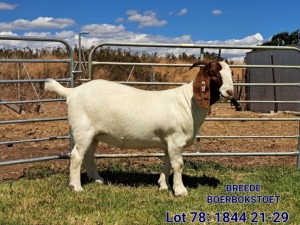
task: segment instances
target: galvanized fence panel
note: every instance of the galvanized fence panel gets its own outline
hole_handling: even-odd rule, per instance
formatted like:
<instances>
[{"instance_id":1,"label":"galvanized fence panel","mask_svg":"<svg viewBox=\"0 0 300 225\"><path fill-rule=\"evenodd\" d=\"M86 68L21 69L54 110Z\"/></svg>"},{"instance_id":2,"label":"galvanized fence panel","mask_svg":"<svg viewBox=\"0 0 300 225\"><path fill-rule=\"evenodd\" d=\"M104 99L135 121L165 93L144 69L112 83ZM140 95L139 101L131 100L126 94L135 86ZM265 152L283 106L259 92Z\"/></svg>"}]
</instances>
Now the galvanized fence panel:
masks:
<instances>
[{"instance_id":1,"label":"galvanized fence panel","mask_svg":"<svg viewBox=\"0 0 300 225\"><path fill-rule=\"evenodd\" d=\"M29 37L7 36L0 36L0 41L22 41L31 43L34 42L41 42L62 44L66 48L67 52L67 56L63 59L6 59L4 58L0 59L0 64L9 63L61 63L68 64L69 72L69 77L61 79L55 79L59 82L68 83L70 87L74 87L74 74L73 67L74 69L73 51L72 47L65 41L60 39L52 38ZM0 126L6 124L14 124L37 123L41 123L45 122L54 121L67 120L66 116L62 117L44 118L17 119L17 120L0 120ZM59 140L70 139L70 135L66 136L61 136L38 138L20 140L2 141L0 143L0 147L4 145L11 145L16 144L33 142L46 141ZM6 101L0 100L0 105L10 106L16 104L40 103L53 102L58 102L65 101L65 99L57 98L59 99L40 99L38 96L37 99L25 100L10 101ZM0 166L17 164L24 163L35 162L68 157L63 155L64 156L50 156L27 159L23 159L17 160L0 162ZM0 79L0 84L4 84L8 85L15 84L27 83L31 84L36 83L44 83L47 79L20 79L6 80Z\"/></svg>"},{"instance_id":2,"label":"galvanized fence panel","mask_svg":"<svg viewBox=\"0 0 300 225\"><path fill-rule=\"evenodd\" d=\"M265 49L286 50L296 51L300 53L299 49L292 47L262 46L239 46L217 45L204 45L182 44L178 45L174 44L148 44L126 43L101 43L93 48L89 55L88 64L88 77L86 81L93 79L93 67L99 65L112 65L135 66L145 66L184 67L190 67L192 64L169 64L147 63L130 63L108 62L96 62L92 60L94 52L101 47L108 46L131 47L162 48L172 48L195 49L199 49L200 54L204 54L204 49L226 49L261 50ZM296 118L207 118L206 121L299 121L299 130L298 134L292 135L276 135L272 136L268 135L262 136L255 136L251 135L245 136L208 136L197 135L196 138L198 144L201 138L243 138L247 139L266 138L291 138L298 139L298 148L291 152L235 152L205 153L201 152L200 145L196 144L196 152L192 153L183 153L183 156L189 157L208 156L298 156L298 166L300 169L300 117ZM1 162L0 165L9 165L14 164L50 160L62 159L69 158L69 154L61 155L49 157L42 157L31 159L10 161L8 162ZM164 155L159 153L155 153L153 154L107 154L95 155L96 158L117 158L140 157L161 157ZM231 65L232 68L277 68L300 69L300 65L296 66L278 65ZM300 83L255 83L257 84L249 83L235 83L234 86L296 86L300 87ZM173 86L182 85L185 83L179 82L119 82L131 85L164 85ZM71 70L70 79L63 80L69 82L72 88L74 84L73 71ZM26 121L10 121L11 123L36 122L32 120ZM253 101L251 102L269 103L273 103L277 101ZM70 55L70 65L73 69L73 55ZM280 103L290 102L292 101L280 101ZM293 101L291 102L299 104L299 101ZM241 101L241 103L246 103L250 101ZM51 120L59 118L47 118ZM50 101L59 101L58 99ZM64 120L68 118L60 118ZM7 81L8 84L11 81Z\"/></svg>"}]
</instances>

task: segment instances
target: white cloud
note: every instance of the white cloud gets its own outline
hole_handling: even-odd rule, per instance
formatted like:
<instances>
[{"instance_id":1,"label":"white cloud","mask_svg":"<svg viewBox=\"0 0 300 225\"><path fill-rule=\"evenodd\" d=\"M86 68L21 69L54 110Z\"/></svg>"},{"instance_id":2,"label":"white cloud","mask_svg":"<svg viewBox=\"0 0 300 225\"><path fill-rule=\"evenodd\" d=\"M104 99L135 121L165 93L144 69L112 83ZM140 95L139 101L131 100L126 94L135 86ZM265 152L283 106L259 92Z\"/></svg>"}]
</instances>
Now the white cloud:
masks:
<instances>
[{"instance_id":1,"label":"white cloud","mask_svg":"<svg viewBox=\"0 0 300 225\"><path fill-rule=\"evenodd\" d=\"M159 20L157 17L157 13L151 10L144 12L143 16L142 14L141 14L136 10L128 10L127 13L129 16L127 20L129 22L137 22L139 23L138 27L140 28L147 27L161 27L167 24L167 21L165 20Z\"/></svg>"},{"instance_id":2,"label":"white cloud","mask_svg":"<svg viewBox=\"0 0 300 225\"><path fill-rule=\"evenodd\" d=\"M75 32L73 31L68 31L64 30L55 34L55 37L61 39L70 39L75 37Z\"/></svg>"},{"instance_id":3,"label":"white cloud","mask_svg":"<svg viewBox=\"0 0 300 225\"><path fill-rule=\"evenodd\" d=\"M222 11L218 9L214 10L212 12L213 15L221 15L222 13Z\"/></svg>"},{"instance_id":4,"label":"white cloud","mask_svg":"<svg viewBox=\"0 0 300 225\"><path fill-rule=\"evenodd\" d=\"M220 40L214 40L203 42L205 41L197 41L196 44L200 44L217 45L232 45L236 46L237 49L223 49L222 52L222 57L229 58L236 60L243 60L244 57L247 51L248 52L252 50L246 50L238 49L238 46L244 45L251 46L256 46L263 43L264 39L260 33L256 33L256 34L248 36L244 38L240 39L231 39L222 41ZM210 50L208 52L215 52L218 50Z\"/></svg>"},{"instance_id":5,"label":"white cloud","mask_svg":"<svg viewBox=\"0 0 300 225\"><path fill-rule=\"evenodd\" d=\"M123 19L125 18L120 17L116 18L115 22L118 23L122 23L126 20Z\"/></svg>"},{"instance_id":6,"label":"white cloud","mask_svg":"<svg viewBox=\"0 0 300 225\"><path fill-rule=\"evenodd\" d=\"M260 33L256 33L256 34L249 36L246 37L241 39L231 39L223 41L217 40L212 40L207 42L208 44L217 45L251 45L249 46L260 44L262 43L264 39Z\"/></svg>"},{"instance_id":7,"label":"white cloud","mask_svg":"<svg viewBox=\"0 0 300 225\"><path fill-rule=\"evenodd\" d=\"M135 33L127 30L121 25L122 29L119 29L118 26L110 25L105 25L111 29L106 29L106 33L101 29L101 33L92 33L87 37L82 37L82 43L84 47L88 48L96 45L100 43L109 42L125 42L123 41L134 43L154 43L185 44L206 45L233 45L238 47L240 45L255 46L262 43L264 40L261 34L257 33L240 39L216 40L204 41L194 41L190 35L184 35L176 37L169 37L161 35L152 35L144 33ZM199 55L200 51L197 49L191 48L193 49L172 48L168 49L162 48L137 48L137 51L142 52L140 51L156 52L160 55L164 56L167 52L172 53L176 55L184 51L189 53L187 54L192 54ZM249 50L231 49L222 49L222 56L226 58L230 58L237 59L241 60ZM213 52L217 52L219 50L213 49L205 49L205 51ZM95 26L93 29L98 30ZM99 24L99 28L103 25ZM87 30L85 26L83 30Z\"/></svg>"},{"instance_id":8,"label":"white cloud","mask_svg":"<svg viewBox=\"0 0 300 225\"><path fill-rule=\"evenodd\" d=\"M0 10L14 10L17 6L17 4L9 4L4 2L0 2Z\"/></svg>"},{"instance_id":9,"label":"white cloud","mask_svg":"<svg viewBox=\"0 0 300 225\"><path fill-rule=\"evenodd\" d=\"M89 48L100 43L109 42L125 42L123 41L134 43L159 43L209 45L232 45L237 46L242 45L255 46L262 43L264 39L261 34L257 33L240 39L216 40L203 41L201 40L193 40L192 35L183 35L175 37L170 37L162 35L153 35L141 32L139 33L128 31L125 26L121 25L103 24L88 24L79 28L90 33L88 35L82 35L82 46ZM68 30L64 30L55 33L47 32L39 32L29 31L22 34L25 36L48 37L52 37L64 39L72 46L77 45L78 43L78 34L76 31ZM20 48L28 46L32 48L41 48L47 46L57 47L57 43L33 42L29 42L25 43L20 41L2 41L0 44L0 48L2 47ZM14 28L22 25L27 26L27 29L34 24L37 24L41 27L45 21L51 24L47 26L52 27L59 21L68 24L75 24L74 20L68 23L68 19L49 19L41 18L34 21L36 22L20 20L14 23ZM168 52L178 54L183 51L185 51L189 54L199 55L199 49L180 49L182 48L174 49L168 49L164 48L160 49L156 48L136 48L139 52L144 51L156 52L160 55L164 55ZM224 49L222 52L222 56L228 58L243 58L246 51L237 49L235 50L227 49L229 50ZM2 29L3 24L0 23L0 35L10 36L13 35L17 35L12 31L15 29L9 30ZM128 11L127 14L131 16L141 15L136 11ZM205 49L205 51L215 52L218 50L209 49ZM142 20L138 20L141 24L148 22L141 19ZM149 14L156 16L157 15L149 12ZM60 25L57 27L64 27L64 25Z\"/></svg>"},{"instance_id":10,"label":"white cloud","mask_svg":"<svg viewBox=\"0 0 300 225\"><path fill-rule=\"evenodd\" d=\"M0 32L0 35L3 36L17 36L17 34L13 33L10 31L3 31L5 32Z\"/></svg>"},{"instance_id":11,"label":"white cloud","mask_svg":"<svg viewBox=\"0 0 300 225\"><path fill-rule=\"evenodd\" d=\"M89 32L92 36L103 35L107 35L119 33L125 31L125 27L122 25L114 26L116 25L106 24L89 24L91 25L87 25L83 26L81 30L83 30Z\"/></svg>"},{"instance_id":12,"label":"white cloud","mask_svg":"<svg viewBox=\"0 0 300 225\"><path fill-rule=\"evenodd\" d=\"M177 15L181 16L187 14L188 10L186 8L182 8L184 9L181 9Z\"/></svg>"},{"instance_id":13,"label":"white cloud","mask_svg":"<svg viewBox=\"0 0 300 225\"><path fill-rule=\"evenodd\" d=\"M51 32L27 32L22 36L26 36L41 37L50 37L51 36Z\"/></svg>"},{"instance_id":14,"label":"white cloud","mask_svg":"<svg viewBox=\"0 0 300 225\"><path fill-rule=\"evenodd\" d=\"M43 17L39 17L36 19L31 21L23 19L19 19L12 22L6 23L0 23L0 29L3 30L7 31L16 30L26 30L47 29L64 29L64 28L72 26L76 24L74 20L67 18L61 18Z\"/></svg>"}]
</instances>

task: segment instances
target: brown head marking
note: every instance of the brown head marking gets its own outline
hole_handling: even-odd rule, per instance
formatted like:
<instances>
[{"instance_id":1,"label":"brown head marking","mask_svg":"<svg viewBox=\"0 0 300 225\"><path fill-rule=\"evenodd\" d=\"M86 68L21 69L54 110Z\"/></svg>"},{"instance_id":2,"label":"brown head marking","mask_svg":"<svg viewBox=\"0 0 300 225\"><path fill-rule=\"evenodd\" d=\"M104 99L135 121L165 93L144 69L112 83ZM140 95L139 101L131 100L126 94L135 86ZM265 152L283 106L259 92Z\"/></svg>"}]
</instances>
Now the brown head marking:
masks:
<instances>
[{"instance_id":1,"label":"brown head marking","mask_svg":"<svg viewBox=\"0 0 300 225\"><path fill-rule=\"evenodd\" d=\"M200 61L195 63L189 68L191 69L196 66L199 65L206 65L202 68L201 68L194 81L193 86L193 91L195 99L199 106L203 108L207 108L211 105L218 101L220 98L219 90L222 85L223 84L222 79L220 72L221 69L222 71L222 67L219 62L215 61L210 62Z\"/></svg>"}]
</instances>

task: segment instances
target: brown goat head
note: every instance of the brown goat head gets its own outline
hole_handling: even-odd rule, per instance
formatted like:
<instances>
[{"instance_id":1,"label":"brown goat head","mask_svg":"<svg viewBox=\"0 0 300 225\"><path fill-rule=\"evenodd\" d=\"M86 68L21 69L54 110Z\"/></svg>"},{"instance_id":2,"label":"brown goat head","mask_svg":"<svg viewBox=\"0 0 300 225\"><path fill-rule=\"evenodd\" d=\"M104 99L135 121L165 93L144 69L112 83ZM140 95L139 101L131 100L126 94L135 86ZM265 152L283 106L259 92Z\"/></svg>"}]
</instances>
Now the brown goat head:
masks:
<instances>
[{"instance_id":1,"label":"brown goat head","mask_svg":"<svg viewBox=\"0 0 300 225\"><path fill-rule=\"evenodd\" d=\"M204 67L199 69L200 70L195 79L193 85L193 91L195 99L199 106L203 108L207 108L211 105L217 102L220 98L220 93L219 91L223 83L222 77L220 71L222 70L222 66L220 62L214 61L209 62L203 61L199 61L195 63L189 68L191 69L196 66L200 65L204 65Z\"/></svg>"}]
</instances>

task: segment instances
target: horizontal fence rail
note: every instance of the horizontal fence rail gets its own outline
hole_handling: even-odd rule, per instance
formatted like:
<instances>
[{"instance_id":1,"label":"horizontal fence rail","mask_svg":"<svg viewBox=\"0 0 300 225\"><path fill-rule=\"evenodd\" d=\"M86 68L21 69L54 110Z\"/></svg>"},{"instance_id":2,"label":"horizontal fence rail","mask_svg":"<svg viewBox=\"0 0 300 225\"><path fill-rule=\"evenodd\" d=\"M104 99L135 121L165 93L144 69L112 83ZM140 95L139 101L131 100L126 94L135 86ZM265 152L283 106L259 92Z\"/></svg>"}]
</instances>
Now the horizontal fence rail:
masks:
<instances>
[{"instance_id":1,"label":"horizontal fence rail","mask_svg":"<svg viewBox=\"0 0 300 225\"><path fill-rule=\"evenodd\" d=\"M22 143L33 142L46 141L57 140L68 139L71 137L69 136L57 136L59 137L54 137L42 138L38 138L23 140L12 141L8 141L0 142L0 145L9 145Z\"/></svg>"},{"instance_id":2,"label":"horizontal fence rail","mask_svg":"<svg viewBox=\"0 0 300 225\"><path fill-rule=\"evenodd\" d=\"M196 135L196 152L192 153L183 153L183 157L202 157L225 156L298 156L298 166L300 169L300 118L206 118L206 121L236 121L245 122L266 121L270 122L275 121L299 121L299 133L294 135L268 135L260 136L248 135L240 136L236 135L226 136L219 135L215 136L209 135ZM298 147L295 151L283 152L263 152L263 148L261 152L230 152L230 150L223 152L204 152L200 152L199 145L198 145L201 138L206 139L213 138L224 139L233 139L237 138L244 139L261 139L278 138L283 139L285 138L298 139ZM228 49L259 50L290 50L300 53L300 49L293 47L263 46L244 46L222 45L205 45L183 44L169 44L125 43L101 43L95 46L91 51L88 58L88 78L84 80L88 81L93 79L93 66L109 65L130 66L175 67L189 67L193 64L176 64L142 63L106 62L101 62L93 61L93 54L98 48L106 46L126 47L163 48L199 49L201 54L204 53L204 49ZM70 158L70 154L64 154L53 156L41 157L30 159L16 160L4 162L0 162L0 166L7 165L11 165L21 163L29 163L49 160L66 159ZM148 153L146 154L98 154L94 156L97 158L118 158L141 157L162 157L165 155L161 153ZM229 65L233 68L259 68L282 69L300 69L300 65ZM158 85L177 86L184 85L184 82L130 82L120 81L119 83L130 85ZM300 83L235 83L234 86L295 86L300 87ZM0 121L0 125L6 122L12 123L41 122L60 120L67 120L67 117L60 117L56 118L43 118L27 120L20 120ZM240 101L240 103L252 102L259 103L291 103L300 104L300 101L271 101L249 100L247 101ZM73 67L72 66L70 78L58 80L60 82L70 82L70 86L74 87L74 79L73 74L79 71L72 71ZM0 142L0 145L11 144L34 141L32 140L24 140ZM50 137L48 139L68 139L71 135L70 136ZM19 104L19 101L6 102L8 101L0 103L1 104ZM72 60L64 60L61 62L73 64L73 57ZM35 100L24 100L28 103L34 103ZM17 81L7 81L7 83L18 83L18 79ZM63 101L66 99L55 99L52 101ZM34 80L37 83L46 81L44 80ZM37 141L46 141L47 138L42 138ZM35 60L29 61L33 63L38 62ZM14 62L21 62L17 58ZM19 82L31 82L32 80L24 81ZM0 81L0 83L5 83L5 81ZM3 62L8 63L5 59ZM58 62L56 59L54 63ZM49 101L45 99L44 101Z\"/></svg>"},{"instance_id":3,"label":"horizontal fence rail","mask_svg":"<svg viewBox=\"0 0 300 225\"><path fill-rule=\"evenodd\" d=\"M69 63L73 61L70 59L26 59L26 61L23 60L25 59L1 59L0 62L7 63Z\"/></svg>"},{"instance_id":4,"label":"horizontal fence rail","mask_svg":"<svg viewBox=\"0 0 300 225\"><path fill-rule=\"evenodd\" d=\"M125 62L104 62L92 61L92 65L110 65L129 66L145 66L164 67L190 67L193 65L191 64L175 64L169 63L171 64L161 63L143 63ZM231 68L267 68L290 69L300 69L300 66L296 66L278 65L230 65Z\"/></svg>"},{"instance_id":5,"label":"horizontal fence rail","mask_svg":"<svg viewBox=\"0 0 300 225\"><path fill-rule=\"evenodd\" d=\"M6 84L4 83L43 83L47 80L45 79L29 79L31 80L27 79L29 80L0 80L0 84L2 83ZM69 83L72 81L69 79L57 79L58 82L62 82Z\"/></svg>"},{"instance_id":6,"label":"horizontal fence rail","mask_svg":"<svg viewBox=\"0 0 300 225\"><path fill-rule=\"evenodd\" d=\"M206 136L201 135L200 137L200 135L196 135L196 138L221 138L219 139L223 138L226 139L235 138L233 139L238 138L243 138L241 139L248 138L254 139L257 138L261 139L270 138L298 138L298 135L281 136L275 136L277 135L269 136L252 136L254 135L250 136L236 136L238 135L234 136L212 136L204 135Z\"/></svg>"},{"instance_id":7,"label":"horizontal fence rail","mask_svg":"<svg viewBox=\"0 0 300 225\"><path fill-rule=\"evenodd\" d=\"M296 151L294 152L262 152L232 153L234 152L216 153L211 152L209 153L182 153L183 158L184 157L212 157L233 156L247 156L251 157L256 156L298 156L298 152ZM71 158L69 153L67 154L57 155L55 156L41 157L29 159L19 160L15 160L3 162L0 162L0 166L12 165L17 164L25 163L29 163L45 161L63 159L67 159ZM145 154L95 154L95 158L145 158L152 157L159 158L164 157L164 153L149 153Z\"/></svg>"},{"instance_id":8,"label":"horizontal fence rail","mask_svg":"<svg viewBox=\"0 0 300 225\"><path fill-rule=\"evenodd\" d=\"M255 152L253 153L183 153L182 156L185 157L209 157L230 156L298 156L298 152L286 152L270 153L272 152L266 153L259 153ZM69 159L71 154L67 153L69 154L65 154L53 156L41 157L29 159L15 160L3 162L0 162L0 166L14 165L17 164L30 163L46 161L62 159ZM152 157L159 158L164 157L164 153L149 153L145 154L95 154L95 158L145 158Z\"/></svg>"},{"instance_id":9,"label":"horizontal fence rail","mask_svg":"<svg viewBox=\"0 0 300 225\"><path fill-rule=\"evenodd\" d=\"M250 121L300 121L300 118L206 118L205 121L239 121L243 122ZM45 122L55 121L64 120L68 120L68 117L59 117L55 118L45 118L33 119L15 120L0 121L0 124L7 124L22 123L26 123Z\"/></svg>"},{"instance_id":10,"label":"horizontal fence rail","mask_svg":"<svg viewBox=\"0 0 300 225\"><path fill-rule=\"evenodd\" d=\"M32 103L39 103L50 102L54 102L67 101L64 99L42 99L38 100L31 100L15 101L1 101L0 99L0 105L13 104L17 104Z\"/></svg>"},{"instance_id":11,"label":"horizontal fence rail","mask_svg":"<svg viewBox=\"0 0 300 225\"><path fill-rule=\"evenodd\" d=\"M66 120L69 118L65 117L59 117L55 118L44 118L32 119L28 119L14 120L0 121L0 124L8 124L25 123L29 123L44 122L57 121L62 120Z\"/></svg>"}]
</instances>

